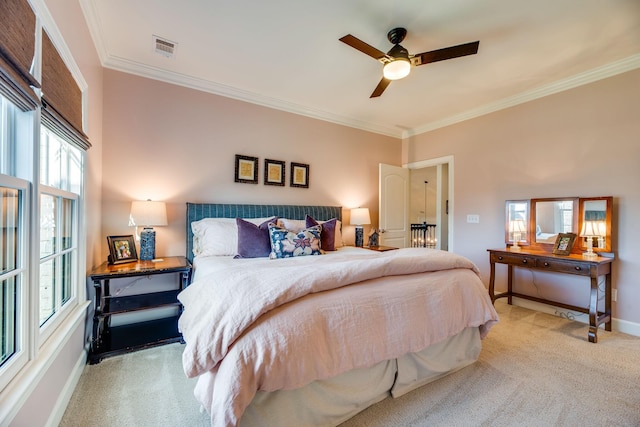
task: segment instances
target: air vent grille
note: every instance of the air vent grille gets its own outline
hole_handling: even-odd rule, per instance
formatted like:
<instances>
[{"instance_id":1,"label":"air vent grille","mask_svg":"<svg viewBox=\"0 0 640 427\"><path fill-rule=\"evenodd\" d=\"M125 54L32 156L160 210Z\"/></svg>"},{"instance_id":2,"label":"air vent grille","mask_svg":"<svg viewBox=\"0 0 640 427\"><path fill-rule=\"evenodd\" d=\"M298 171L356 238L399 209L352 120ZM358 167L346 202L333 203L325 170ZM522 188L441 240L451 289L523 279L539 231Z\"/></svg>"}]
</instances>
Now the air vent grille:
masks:
<instances>
[{"instance_id":1,"label":"air vent grille","mask_svg":"<svg viewBox=\"0 0 640 427\"><path fill-rule=\"evenodd\" d=\"M155 52L159 54L169 58L173 58L175 54L176 46L177 48L177 43L171 41L154 35L153 38L154 48Z\"/></svg>"}]
</instances>

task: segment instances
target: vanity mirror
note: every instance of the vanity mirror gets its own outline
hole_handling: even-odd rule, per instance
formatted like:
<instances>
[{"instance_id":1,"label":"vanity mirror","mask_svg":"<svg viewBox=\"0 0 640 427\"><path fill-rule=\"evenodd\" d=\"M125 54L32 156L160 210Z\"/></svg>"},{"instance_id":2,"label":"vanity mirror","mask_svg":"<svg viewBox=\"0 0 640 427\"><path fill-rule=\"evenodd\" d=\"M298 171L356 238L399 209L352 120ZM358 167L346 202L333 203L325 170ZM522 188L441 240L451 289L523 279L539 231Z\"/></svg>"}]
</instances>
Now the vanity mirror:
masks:
<instances>
[{"instance_id":1,"label":"vanity mirror","mask_svg":"<svg viewBox=\"0 0 640 427\"><path fill-rule=\"evenodd\" d=\"M607 197L580 198L579 213L579 239L576 244L582 251L589 251L589 245L593 252L611 252L611 224L613 197Z\"/></svg>"},{"instance_id":2,"label":"vanity mirror","mask_svg":"<svg viewBox=\"0 0 640 427\"><path fill-rule=\"evenodd\" d=\"M546 250L551 250L556 241L559 233L578 233L578 198L540 198L531 200L531 220L530 231L532 238L532 243Z\"/></svg>"}]
</instances>

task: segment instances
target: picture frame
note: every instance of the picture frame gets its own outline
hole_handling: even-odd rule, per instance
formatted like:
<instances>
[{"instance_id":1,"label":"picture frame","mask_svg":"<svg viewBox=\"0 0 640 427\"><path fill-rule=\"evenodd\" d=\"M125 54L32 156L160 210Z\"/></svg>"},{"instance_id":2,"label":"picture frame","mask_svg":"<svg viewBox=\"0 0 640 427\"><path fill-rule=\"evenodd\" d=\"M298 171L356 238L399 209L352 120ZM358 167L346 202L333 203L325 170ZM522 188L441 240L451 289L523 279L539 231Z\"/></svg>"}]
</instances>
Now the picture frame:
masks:
<instances>
[{"instance_id":1,"label":"picture frame","mask_svg":"<svg viewBox=\"0 0 640 427\"><path fill-rule=\"evenodd\" d=\"M556 255L568 255L570 254L576 239L577 235L574 233L559 233L556 239L552 253Z\"/></svg>"},{"instance_id":2,"label":"picture frame","mask_svg":"<svg viewBox=\"0 0 640 427\"><path fill-rule=\"evenodd\" d=\"M243 183L258 184L258 158L249 156L241 155L235 155L235 182L239 183Z\"/></svg>"},{"instance_id":3,"label":"picture frame","mask_svg":"<svg viewBox=\"0 0 640 427\"><path fill-rule=\"evenodd\" d=\"M309 188L309 165L295 162L291 162L290 187Z\"/></svg>"},{"instance_id":4,"label":"picture frame","mask_svg":"<svg viewBox=\"0 0 640 427\"><path fill-rule=\"evenodd\" d=\"M265 159L264 164L264 185L285 186L285 162L283 161L269 159Z\"/></svg>"},{"instance_id":5,"label":"picture frame","mask_svg":"<svg viewBox=\"0 0 640 427\"><path fill-rule=\"evenodd\" d=\"M117 236L107 236L107 240L109 249L109 257L108 264L118 264L138 261L134 236L132 235L119 235Z\"/></svg>"}]
</instances>

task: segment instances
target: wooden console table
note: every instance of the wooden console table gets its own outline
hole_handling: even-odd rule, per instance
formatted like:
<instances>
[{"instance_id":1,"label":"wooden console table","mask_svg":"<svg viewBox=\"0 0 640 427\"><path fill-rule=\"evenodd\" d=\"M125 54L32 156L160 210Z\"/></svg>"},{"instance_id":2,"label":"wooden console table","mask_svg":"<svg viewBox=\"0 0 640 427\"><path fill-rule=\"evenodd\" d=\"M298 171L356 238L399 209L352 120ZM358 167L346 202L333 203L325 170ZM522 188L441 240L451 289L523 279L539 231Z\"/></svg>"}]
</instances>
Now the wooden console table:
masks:
<instances>
[{"instance_id":1,"label":"wooden console table","mask_svg":"<svg viewBox=\"0 0 640 427\"><path fill-rule=\"evenodd\" d=\"M508 304L512 304L512 297L516 297L556 306L571 310L589 314L589 325L588 340L593 343L597 343L597 332L600 324L605 323L605 329L611 332L611 265L614 258L600 257L592 259L584 258L580 255L574 255L562 256L540 251L528 250L522 250L518 252L512 252L507 249L489 249L490 257L490 272L489 293L493 303L497 299L504 297L508 298ZM513 291L513 266L531 269L537 269L551 272L585 276L590 278L590 303L588 309L518 293ZM495 263L508 265L508 284L507 291L499 294L495 294ZM598 278L601 274L605 276L604 311L598 311Z\"/></svg>"}]
</instances>

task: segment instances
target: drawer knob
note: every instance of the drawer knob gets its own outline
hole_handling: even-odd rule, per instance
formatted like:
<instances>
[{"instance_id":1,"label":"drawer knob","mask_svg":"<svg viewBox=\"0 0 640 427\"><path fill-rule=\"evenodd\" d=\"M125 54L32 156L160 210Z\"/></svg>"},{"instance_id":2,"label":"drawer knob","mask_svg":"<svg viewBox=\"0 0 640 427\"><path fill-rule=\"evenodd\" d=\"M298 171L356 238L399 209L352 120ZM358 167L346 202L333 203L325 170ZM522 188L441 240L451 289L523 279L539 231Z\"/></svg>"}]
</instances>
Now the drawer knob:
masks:
<instances>
[{"instance_id":1,"label":"drawer knob","mask_svg":"<svg viewBox=\"0 0 640 427\"><path fill-rule=\"evenodd\" d=\"M544 262L544 266L547 267L549 266L549 263L548 262Z\"/></svg>"},{"instance_id":2,"label":"drawer knob","mask_svg":"<svg viewBox=\"0 0 640 427\"><path fill-rule=\"evenodd\" d=\"M526 264L527 262L527 260L525 259L521 261L524 263L522 264Z\"/></svg>"},{"instance_id":3,"label":"drawer knob","mask_svg":"<svg viewBox=\"0 0 640 427\"><path fill-rule=\"evenodd\" d=\"M503 260L503 257L501 256L498 257L499 260Z\"/></svg>"},{"instance_id":4,"label":"drawer knob","mask_svg":"<svg viewBox=\"0 0 640 427\"><path fill-rule=\"evenodd\" d=\"M576 266L575 268L578 272L579 270L580 272L581 268L580 266Z\"/></svg>"}]
</instances>

